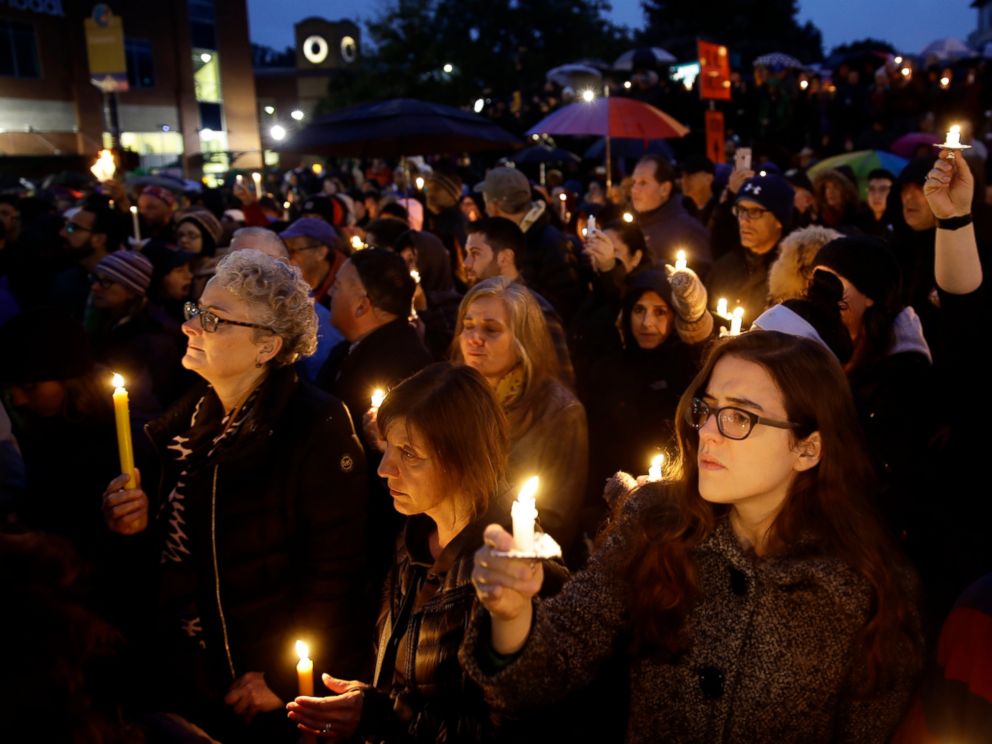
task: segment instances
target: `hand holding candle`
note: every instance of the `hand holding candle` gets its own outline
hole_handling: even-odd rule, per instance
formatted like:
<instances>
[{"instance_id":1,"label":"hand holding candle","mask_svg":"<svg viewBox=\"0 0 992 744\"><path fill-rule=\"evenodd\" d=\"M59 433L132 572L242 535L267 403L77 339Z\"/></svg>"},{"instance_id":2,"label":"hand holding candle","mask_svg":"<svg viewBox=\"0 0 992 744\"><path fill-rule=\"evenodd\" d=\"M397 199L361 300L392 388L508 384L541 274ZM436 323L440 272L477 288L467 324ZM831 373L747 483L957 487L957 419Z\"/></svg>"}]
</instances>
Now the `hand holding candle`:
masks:
<instances>
[{"instance_id":1,"label":"hand holding candle","mask_svg":"<svg viewBox=\"0 0 992 744\"><path fill-rule=\"evenodd\" d=\"M134 463L130 421L129 416L129 402L127 390L124 386L124 380L121 375L115 374L112 379L112 383L115 388L113 398L121 472L129 477L127 483L127 488L132 489L136 487L135 468Z\"/></svg>"}]
</instances>

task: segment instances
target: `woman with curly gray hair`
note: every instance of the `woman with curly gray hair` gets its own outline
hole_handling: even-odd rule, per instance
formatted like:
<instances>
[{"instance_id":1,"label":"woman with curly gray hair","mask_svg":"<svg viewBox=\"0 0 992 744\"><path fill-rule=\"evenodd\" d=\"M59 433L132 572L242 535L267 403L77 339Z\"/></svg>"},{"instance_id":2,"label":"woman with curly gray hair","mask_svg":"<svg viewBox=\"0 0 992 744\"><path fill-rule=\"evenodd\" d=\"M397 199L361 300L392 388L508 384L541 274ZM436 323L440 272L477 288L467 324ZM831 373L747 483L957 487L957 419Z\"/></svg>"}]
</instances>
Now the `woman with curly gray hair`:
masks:
<instances>
[{"instance_id":1,"label":"woman with curly gray hair","mask_svg":"<svg viewBox=\"0 0 992 744\"><path fill-rule=\"evenodd\" d=\"M297 690L292 664L285 661L295 639L305 639L328 668L347 668L352 675L362 674L363 652L372 624L366 596L366 546L367 484L363 454L344 404L298 378L292 362L316 348L316 316L299 269L251 249L224 257L199 300L186 306L188 348L182 362L206 381L145 430L160 453L163 469L158 490L149 483L128 489L125 475L112 481L103 497L108 528L124 536L148 532L156 546L148 577L160 588L158 608L146 626L155 628L148 654L156 660L156 698L167 712L181 714L223 741L292 741L293 731L279 711ZM149 495L162 503L150 510Z\"/></svg>"}]
</instances>

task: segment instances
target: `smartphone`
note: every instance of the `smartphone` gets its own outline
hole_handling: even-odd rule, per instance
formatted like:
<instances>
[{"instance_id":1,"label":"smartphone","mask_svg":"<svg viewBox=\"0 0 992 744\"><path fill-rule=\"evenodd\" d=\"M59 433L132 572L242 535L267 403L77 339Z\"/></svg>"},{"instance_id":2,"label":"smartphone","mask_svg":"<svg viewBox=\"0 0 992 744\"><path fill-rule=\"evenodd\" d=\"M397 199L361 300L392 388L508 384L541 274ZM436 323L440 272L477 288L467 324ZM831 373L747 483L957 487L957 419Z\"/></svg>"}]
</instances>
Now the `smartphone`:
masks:
<instances>
[{"instance_id":1,"label":"smartphone","mask_svg":"<svg viewBox=\"0 0 992 744\"><path fill-rule=\"evenodd\" d=\"M750 170L752 166L752 149L748 147L738 147L735 152L735 170L741 171L744 170Z\"/></svg>"},{"instance_id":2,"label":"smartphone","mask_svg":"<svg viewBox=\"0 0 992 744\"><path fill-rule=\"evenodd\" d=\"M596 220L595 216L588 216L587 225L587 233L591 233L593 231L597 229Z\"/></svg>"}]
</instances>

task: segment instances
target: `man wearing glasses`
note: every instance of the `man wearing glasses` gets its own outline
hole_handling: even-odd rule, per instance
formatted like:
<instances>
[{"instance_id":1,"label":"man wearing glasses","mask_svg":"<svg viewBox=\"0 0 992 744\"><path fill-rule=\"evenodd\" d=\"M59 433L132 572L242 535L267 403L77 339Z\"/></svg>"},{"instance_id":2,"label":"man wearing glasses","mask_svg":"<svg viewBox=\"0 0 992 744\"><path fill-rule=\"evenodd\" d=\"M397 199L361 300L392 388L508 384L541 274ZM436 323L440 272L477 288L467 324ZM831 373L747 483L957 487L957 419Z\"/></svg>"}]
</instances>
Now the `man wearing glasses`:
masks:
<instances>
[{"instance_id":1,"label":"man wearing glasses","mask_svg":"<svg viewBox=\"0 0 992 744\"><path fill-rule=\"evenodd\" d=\"M768 291L768 271L778 254L778 246L781 240L792 228L794 189L781 175L767 172L748 179L739 191L732 209L738 223L740 246L721 257L714 265L709 277L708 288L710 304L714 309L719 298L726 298L730 307L742 306L745 310L745 324L756 317L766 308Z\"/></svg>"},{"instance_id":2,"label":"man wearing glasses","mask_svg":"<svg viewBox=\"0 0 992 744\"><path fill-rule=\"evenodd\" d=\"M55 277L50 288L48 299L49 303L63 309L76 319L82 319L86 302L91 286L90 275L96 265L107 255L118 249L121 237L113 211L106 207L87 205L66 216L66 222L60 233L66 248L64 256L68 265Z\"/></svg>"},{"instance_id":3,"label":"man wearing glasses","mask_svg":"<svg viewBox=\"0 0 992 744\"><path fill-rule=\"evenodd\" d=\"M334 228L324 220L318 217L303 217L292 224L279 235L288 249L290 263L300 269L304 279L311 286L313 301L330 308L330 290L334 283L337 274L346 259L339 247L341 240Z\"/></svg>"}]
</instances>

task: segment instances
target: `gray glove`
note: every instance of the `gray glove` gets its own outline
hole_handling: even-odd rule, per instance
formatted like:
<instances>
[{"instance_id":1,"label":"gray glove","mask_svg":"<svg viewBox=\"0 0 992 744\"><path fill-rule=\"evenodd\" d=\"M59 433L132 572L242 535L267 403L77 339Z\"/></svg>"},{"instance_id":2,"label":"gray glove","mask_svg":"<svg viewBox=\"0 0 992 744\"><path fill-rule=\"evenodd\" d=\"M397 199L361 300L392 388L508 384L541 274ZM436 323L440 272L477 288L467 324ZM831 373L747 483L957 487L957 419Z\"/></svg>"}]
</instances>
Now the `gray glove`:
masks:
<instances>
[{"instance_id":1,"label":"gray glove","mask_svg":"<svg viewBox=\"0 0 992 744\"><path fill-rule=\"evenodd\" d=\"M712 333L713 319L707 308L708 295L705 287L694 271L689 268L675 270L673 266L666 264L665 269L672 291L672 302L676 317L676 329L683 341L687 343L697 343L705 339Z\"/></svg>"}]
</instances>

